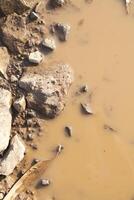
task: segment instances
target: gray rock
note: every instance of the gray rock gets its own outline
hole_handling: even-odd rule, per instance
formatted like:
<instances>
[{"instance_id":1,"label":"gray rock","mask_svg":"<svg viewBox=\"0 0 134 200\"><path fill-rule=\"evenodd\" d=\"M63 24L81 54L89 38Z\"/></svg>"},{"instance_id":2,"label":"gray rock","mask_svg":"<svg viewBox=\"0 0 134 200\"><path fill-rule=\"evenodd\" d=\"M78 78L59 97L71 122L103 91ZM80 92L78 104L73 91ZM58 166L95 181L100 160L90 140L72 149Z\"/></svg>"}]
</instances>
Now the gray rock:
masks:
<instances>
[{"instance_id":1,"label":"gray rock","mask_svg":"<svg viewBox=\"0 0 134 200\"><path fill-rule=\"evenodd\" d=\"M48 38L44 39L44 41L42 42L42 46L46 48L47 49L52 51L56 49L56 47L55 40L52 38Z\"/></svg>"},{"instance_id":2,"label":"gray rock","mask_svg":"<svg viewBox=\"0 0 134 200\"><path fill-rule=\"evenodd\" d=\"M81 103L81 107L83 112L86 114L92 115L93 113L93 112L89 104L87 103Z\"/></svg>"},{"instance_id":3,"label":"gray rock","mask_svg":"<svg viewBox=\"0 0 134 200\"><path fill-rule=\"evenodd\" d=\"M37 74L27 73L21 78L19 82L19 86L24 89L27 93L27 99L28 107L38 111L46 116L50 118L54 117L60 113L64 108L65 104L65 100L69 89L73 81L73 72L71 68L67 65L59 65L55 68L48 69L48 70L41 74Z\"/></svg>"},{"instance_id":4,"label":"gray rock","mask_svg":"<svg viewBox=\"0 0 134 200\"><path fill-rule=\"evenodd\" d=\"M52 25L52 32L55 32L57 35L59 39L59 40L64 41L66 41L68 38L69 32L70 34L70 29L71 29L70 25L61 23L56 23Z\"/></svg>"},{"instance_id":5,"label":"gray rock","mask_svg":"<svg viewBox=\"0 0 134 200\"><path fill-rule=\"evenodd\" d=\"M37 51L30 53L28 59L30 63L36 64L40 64L43 58L43 56L41 52L40 51Z\"/></svg>"},{"instance_id":6,"label":"gray rock","mask_svg":"<svg viewBox=\"0 0 134 200\"><path fill-rule=\"evenodd\" d=\"M11 93L11 92L5 89L1 88L0 89L0 153L2 153L7 147L9 143L11 127L11 123L12 119L10 111L11 103L11 98L12 100Z\"/></svg>"},{"instance_id":7,"label":"gray rock","mask_svg":"<svg viewBox=\"0 0 134 200\"><path fill-rule=\"evenodd\" d=\"M41 179L40 182L41 186L44 186L45 187L50 185L50 180L48 179Z\"/></svg>"},{"instance_id":8,"label":"gray rock","mask_svg":"<svg viewBox=\"0 0 134 200\"><path fill-rule=\"evenodd\" d=\"M50 0L50 4L53 8L60 7L64 6L66 4L66 0Z\"/></svg>"},{"instance_id":9,"label":"gray rock","mask_svg":"<svg viewBox=\"0 0 134 200\"><path fill-rule=\"evenodd\" d=\"M37 13L33 11L32 11L29 16L30 20L37 20L39 17Z\"/></svg>"},{"instance_id":10,"label":"gray rock","mask_svg":"<svg viewBox=\"0 0 134 200\"><path fill-rule=\"evenodd\" d=\"M68 137L71 137L72 135L73 130L71 126L66 126L65 128L65 132Z\"/></svg>"},{"instance_id":11,"label":"gray rock","mask_svg":"<svg viewBox=\"0 0 134 200\"><path fill-rule=\"evenodd\" d=\"M19 164L24 157L25 150L25 146L24 145L19 137L20 136L15 135L12 139L8 150L5 153L1 161L0 162L0 174L3 175L7 176L11 174L16 166Z\"/></svg>"},{"instance_id":12,"label":"gray rock","mask_svg":"<svg viewBox=\"0 0 134 200\"><path fill-rule=\"evenodd\" d=\"M81 93L85 93L88 92L88 85L84 85L80 87L80 91Z\"/></svg>"},{"instance_id":13,"label":"gray rock","mask_svg":"<svg viewBox=\"0 0 134 200\"><path fill-rule=\"evenodd\" d=\"M7 78L7 74L6 74L10 59L10 56L9 55L6 47L0 47L0 71L3 75L6 79Z\"/></svg>"},{"instance_id":14,"label":"gray rock","mask_svg":"<svg viewBox=\"0 0 134 200\"><path fill-rule=\"evenodd\" d=\"M16 111L21 112L25 110L26 106L26 101L24 95L14 101L13 105L16 110Z\"/></svg>"},{"instance_id":15,"label":"gray rock","mask_svg":"<svg viewBox=\"0 0 134 200\"><path fill-rule=\"evenodd\" d=\"M26 11L26 10L31 9L37 4L41 1L39 0L24 0L26 1L22 0L0 0L0 8L2 12L6 15L16 12L17 14L21 14Z\"/></svg>"},{"instance_id":16,"label":"gray rock","mask_svg":"<svg viewBox=\"0 0 134 200\"><path fill-rule=\"evenodd\" d=\"M18 80L18 79L15 75L11 75L10 80L12 83L15 82L19 81Z\"/></svg>"}]
</instances>

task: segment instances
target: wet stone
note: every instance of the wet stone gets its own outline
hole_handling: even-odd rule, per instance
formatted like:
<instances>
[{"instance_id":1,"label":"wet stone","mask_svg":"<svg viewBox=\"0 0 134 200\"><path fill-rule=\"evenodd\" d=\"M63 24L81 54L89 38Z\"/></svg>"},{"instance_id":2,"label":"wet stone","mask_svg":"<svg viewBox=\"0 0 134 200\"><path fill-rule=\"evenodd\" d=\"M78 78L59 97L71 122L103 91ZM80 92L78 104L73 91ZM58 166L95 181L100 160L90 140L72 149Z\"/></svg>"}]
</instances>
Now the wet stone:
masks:
<instances>
[{"instance_id":1,"label":"wet stone","mask_svg":"<svg viewBox=\"0 0 134 200\"><path fill-rule=\"evenodd\" d=\"M30 52L28 59L30 63L36 64L40 64L43 59L43 57L41 53L42 52L36 51L31 53Z\"/></svg>"},{"instance_id":2,"label":"wet stone","mask_svg":"<svg viewBox=\"0 0 134 200\"><path fill-rule=\"evenodd\" d=\"M60 7L64 6L66 4L66 0L50 0L50 4L53 8Z\"/></svg>"},{"instance_id":3,"label":"wet stone","mask_svg":"<svg viewBox=\"0 0 134 200\"><path fill-rule=\"evenodd\" d=\"M89 104L87 103L81 103L81 107L84 114L92 115L93 113L93 112Z\"/></svg>"},{"instance_id":4,"label":"wet stone","mask_svg":"<svg viewBox=\"0 0 134 200\"><path fill-rule=\"evenodd\" d=\"M33 11L32 11L29 16L29 19L33 21L33 20L37 20L39 17L37 13Z\"/></svg>"},{"instance_id":5,"label":"wet stone","mask_svg":"<svg viewBox=\"0 0 134 200\"><path fill-rule=\"evenodd\" d=\"M71 27L67 24L60 23L56 23L52 25L52 32L56 33L56 34L58 37L60 41L67 41L68 37L68 36L70 32Z\"/></svg>"},{"instance_id":6,"label":"wet stone","mask_svg":"<svg viewBox=\"0 0 134 200\"><path fill-rule=\"evenodd\" d=\"M52 38L48 38L44 39L44 41L42 42L42 46L47 49L51 51L55 50L56 48L55 40Z\"/></svg>"},{"instance_id":7,"label":"wet stone","mask_svg":"<svg viewBox=\"0 0 134 200\"><path fill-rule=\"evenodd\" d=\"M41 179L40 181L40 185L44 187L51 185L50 184L50 180L48 179Z\"/></svg>"},{"instance_id":8,"label":"wet stone","mask_svg":"<svg viewBox=\"0 0 134 200\"><path fill-rule=\"evenodd\" d=\"M65 128L65 132L68 137L72 137L72 134L73 130L71 126L66 126Z\"/></svg>"},{"instance_id":9,"label":"wet stone","mask_svg":"<svg viewBox=\"0 0 134 200\"><path fill-rule=\"evenodd\" d=\"M88 85L84 85L80 87L80 91L81 93L85 93L88 92Z\"/></svg>"},{"instance_id":10,"label":"wet stone","mask_svg":"<svg viewBox=\"0 0 134 200\"><path fill-rule=\"evenodd\" d=\"M64 146L60 144L56 147L56 153L59 154L61 153L64 148Z\"/></svg>"}]
</instances>

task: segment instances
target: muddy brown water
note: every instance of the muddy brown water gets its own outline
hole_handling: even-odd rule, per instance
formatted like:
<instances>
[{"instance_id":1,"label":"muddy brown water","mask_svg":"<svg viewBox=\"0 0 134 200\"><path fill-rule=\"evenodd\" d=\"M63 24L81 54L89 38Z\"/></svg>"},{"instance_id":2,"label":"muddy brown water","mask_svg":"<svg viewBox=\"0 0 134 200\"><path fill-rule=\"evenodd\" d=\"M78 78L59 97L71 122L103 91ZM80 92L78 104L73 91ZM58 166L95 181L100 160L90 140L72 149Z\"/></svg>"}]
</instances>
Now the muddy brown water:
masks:
<instances>
[{"instance_id":1,"label":"muddy brown water","mask_svg":"<svg viewBox=\"0 0 134 200\"><path fill-rule=\"evenodd\" d=\"M43 135L37 142L39 148L38 151L34 151L30 154L31 158L48 159L53 155L52 150L58 144L64 144L64 151L53 163L42 177L49 178L52 182L49 187L37 190L37 196L39 200L48 200L52 199L61 200L130 200L134 199L134 13L131 11L130 15L126 15L123 1L119 0L94 0L90 5L83 0L73 0L72 5L62 10L55 10L50 16L57 21L65 22L69 23L72 27L68 42L64 43L57 43L57 50L52 54L47 56L47 62L67 62L72 66L75 72L75 81L70 91L68 102L64 112L57 118L43 123ZM90 102L94 112L94 116L86 116L80 113L80 102ZM81 84L87 84L89 87L89 93L78 96L75 93ZM66 137L64 133L64 126L69 125L73 127L73 134L72 138ZM117 131L114 132L103 128L107 124Z\"/></svg>"}]
</instances>

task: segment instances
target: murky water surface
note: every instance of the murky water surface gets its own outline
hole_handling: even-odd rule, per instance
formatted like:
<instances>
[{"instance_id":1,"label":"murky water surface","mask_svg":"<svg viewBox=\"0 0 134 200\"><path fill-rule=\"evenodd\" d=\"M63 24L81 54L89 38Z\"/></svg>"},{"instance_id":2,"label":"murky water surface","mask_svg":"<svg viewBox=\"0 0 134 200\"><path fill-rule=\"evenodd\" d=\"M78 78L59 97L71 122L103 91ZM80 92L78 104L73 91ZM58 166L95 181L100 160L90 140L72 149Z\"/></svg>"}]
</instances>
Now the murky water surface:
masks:
<instances>
[{"instance_id":1,"label":"murky water surface","mask_svg":"<svg viewBox=\"0 0 134 200\"><path fill-rule=\"evenodd\" d=\"M63 113L56 119L44 122L43 136L38 141L39 151L33 153L31 157L36 157L41 159L45 159L49 158L53 155L52 150L58 144L64 144L64 151L53 163L42 177L51 179L52 183L49 187L37 190L39 200L48 200L52 199L59 200L132 200L134 197L134 15L132 11L129 16L126 13L122 0L94 0L90 5L83 0L73 0L71 5L64 9L56 10L51 14L51 18L57 21L69 23L72 27L68 42L64 43L57 43L57 50L47 58L47 62L66 62L70 64L74 70L75 74L75 81L70 91L68 103ZM80 102L89 102L94 112L94 116L85 116L80 111ZM75 95L78 87L86 83L89 87L89 94ZM69 125L73 127L73 134L72 138L66 137L64 133L64 126ZM105 124L115 129L115 132L104 128Z\"/></svg>"}]
</instances>

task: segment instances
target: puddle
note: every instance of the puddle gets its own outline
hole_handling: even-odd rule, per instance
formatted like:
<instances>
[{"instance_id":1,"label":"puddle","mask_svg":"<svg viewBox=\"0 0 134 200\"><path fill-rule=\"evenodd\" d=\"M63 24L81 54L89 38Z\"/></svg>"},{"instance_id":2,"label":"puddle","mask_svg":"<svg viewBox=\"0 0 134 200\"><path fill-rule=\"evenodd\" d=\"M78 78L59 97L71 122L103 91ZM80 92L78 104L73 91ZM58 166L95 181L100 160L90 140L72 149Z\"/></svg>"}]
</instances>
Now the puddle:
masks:
<instances>
[{"instance_id":1,"label":"puddle","mask_svg":"<svg viewBox=\"0 0 134 200\"><path fill-rule=\"evenodd\" d=\"M107 200L131 200L134 196L133 185L134 187L134 127L133 125L134 101L134 18L133 14L127 16L122 1L118 0L94 0L90 5L83 0L73 0L73 5L61 10L57 10L50 16L57 21L69 23L72 27L68 42L61 44L57 43L57 48L54 54L48 56L48 63L61 61L69 63L73 68L75 72L75 81L70 93L68 103L63 113L56 119L44 122L43 135L38 141L39 151L31 153L31 158L47 158L51 157L53 148L58 144L64 145L64 150L60 156L54 161L43 177L50 179L52 183L49 187L37 190L37 196L39 200L49 199L64 200L96 200L100 199ZM81 114L80 109L80 103L85 101L89 102L94 112L94 116L89 116ZM89 93L78 96L74 94L83 83L89 85ZM72 138L66 136L63 128L68 125L73 128ZM115 132L104 128L105 123L117 131Z\"/></svg>"}]
</instances>

